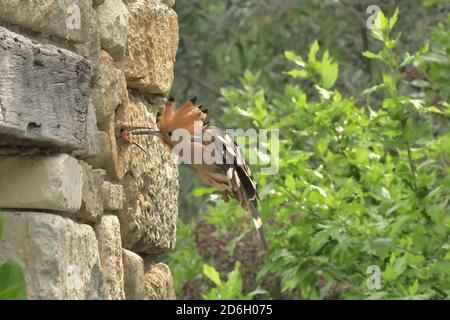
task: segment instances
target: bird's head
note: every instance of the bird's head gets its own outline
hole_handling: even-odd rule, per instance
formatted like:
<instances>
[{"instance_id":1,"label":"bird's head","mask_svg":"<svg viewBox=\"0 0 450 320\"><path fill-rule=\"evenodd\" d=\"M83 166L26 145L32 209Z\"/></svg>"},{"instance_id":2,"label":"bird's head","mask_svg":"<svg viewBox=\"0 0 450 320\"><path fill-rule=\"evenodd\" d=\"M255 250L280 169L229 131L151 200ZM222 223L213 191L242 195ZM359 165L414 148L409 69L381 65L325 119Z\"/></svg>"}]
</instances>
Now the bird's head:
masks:
<instances>
[{"instance_id":1,"label":"bird's head","mask_svg":"<svg viewBox=\"0 0 450 320\"><path fill-rule=\"evenodd\" d=\"M159 131L154 130L150 127L140 126L133 126L129 124L125 123L121 121L116 121L115 126L115 136L116 140L119 145L127 147L131 145L135 145L140 148L143 152L147 153L143 147L133 140L133 135L143 135L141 134L150 135L155 134L155 135L159 134Z\"/></svg>"},{"instance_id":2,"label":"bird's head","mask_svg":"<svg viewBox=\"0 0 450 320\"><path fill-rule=\"evenodd\" d=\"M158 130L156 130L150 127L140 126L132 126L123 122L117 121L115 127L115 136L119 144L126 146L137 143L133 141L133 136L142 135L152 135L160 137L164 143L170 147L172 147L178 143L173 141L172 140L172 132L178 129L183 129L188 131L193 136L196 122L200 122L202 127L207 114L208 110L196 105L196 97L193 98L176 110L175 101L173 97L169 97L167 102L162 111L157 113L156 121Z\"/></svg>"},{"instance_id":3,"label":"bird's head","mask_svg":"<svg viewBox=\"0 0 450 320\"><path fill-rule=\"evenodd\" d=\"M115 137L118 142L123 145L127 145L132 144L132 132L133 128L132 126L120 121L116 121L115 126Z\"/></svg>"}]
</instances>

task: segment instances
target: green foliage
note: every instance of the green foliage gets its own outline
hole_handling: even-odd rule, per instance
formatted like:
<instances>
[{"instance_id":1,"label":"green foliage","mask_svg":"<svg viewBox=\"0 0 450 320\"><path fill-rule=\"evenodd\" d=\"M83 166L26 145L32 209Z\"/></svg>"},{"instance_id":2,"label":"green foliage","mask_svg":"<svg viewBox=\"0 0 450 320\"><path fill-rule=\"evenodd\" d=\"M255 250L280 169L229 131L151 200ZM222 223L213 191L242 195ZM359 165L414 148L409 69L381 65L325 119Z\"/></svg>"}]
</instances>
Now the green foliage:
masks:
<instances>
[{"instance_id":1,"label":"green foliage","mask_svg":"<svg viewBox=\"0 0 450 320\"><path fill-rule=\"evenodd\" d=\"M177 249L176 254L172 254L163 260L169 265L173 275L175 288L176 292L182 292L183 285L188 281L200 277L203 263L201 258L198 254L194 238L194 222L188 223L179 223L177 227Z\"/></svg>"},{"instance_id":2,"label":"green foliage","mask_svg":"<svg viewBox=\"0 0 450 320\"><path fill-rule=\"evenodd\" d=\"M20 265L15 262L11 259L9 259L0 266L0 300L21 300L27 298L26 290L25 281L22 270Z\"/></svg>"},{"instance_id":3,"label":"green foliage","mask_svg":"<svg viewBox=\"0 0 450 320\"><path fill-rule=\"evenodd\" d=\"M203 269L203 274L210 280L214 283L215 287L211 288L207 293L203 295L204 299L211 300L248 300L252 299L252 294L246 295L242 294L243 280L241 276L239 271L240 267L240 263L236 262L234 270L229 273L228 276L227 282L222 282L219 272L216 271L214 267L204 264Z\"/></svg>"},{"instance_id":4,"label":"green foliage","mask_svg":"<svg viewBox=\"0 0 450 320\"><path fill-rule=\"evenodd\" d=\"M303 69L298 69L290 70L287 74L294 78L308 78L316 82L325 89L330 89L336 82L338 75L338 63L332 62L329 51L327 49L324 53L321 61L317 60L317 54L319 50L319 44L316 40L311 47L308 56L308 62L306 64L301 57L290 51L285 51L285 58L294 62Z\"/></svg>"},{"instance_id":5,"label":"green foliage","mask_svg":"<svg viewBox=\"0 0 450 320\"><path fill-rule=\"evenodd\" d=\"M236 79L242 75L245 70L263 70L260 83L277 91L281 91L287 78L282 72L285 66L283 54L286 49L304 56L308 55L309 45L318 38L321 47L330 48L331 53L340 63L341 68L339 86L340 90L355 95L368 85L373 77L373 69L368 61L359 56L359 52L369 50L377 44L367 34L366 22L369 15L366 11L368 6L376 4L384 11L392 14L395 8L394 1L352 0L311 0L307 1L287 0L210 1L206 0L192 0L188 3L180 1L175 3L175 9L179 15L180 31L180 43L176 65L175 92L176 96L193 96L201 94L202 102L209 107L213 116L220 115L220 108L216 105L222 87L236 84ZM444 0L424 0L428 7L424 8L415 1L401 1L402 15L399 20L399 28L404 34L404 44L414 47L424 41L427 36L427 26L441 20L445 12Z\"/></svg>"},{"instance_id":6,"label":"green foliage","mask_svg":"<svg viewBox=\"0 0 450 320\"><path fill-rule=\"evenodd\" d=\"M285 68L284 52L288 50L307 57L311 43L318 39L321 47L330 49L330 53L339 63L339 79L336 83L336 88L344 95L360 96L360 92L380 80L372 62L360 55L360 51L367 51L377 47L377 40L370 38L366 24L369 14L365 11L369 6L375 4L391 15L394 11L396 2L400 3L402 12L398 22L398 30L404 34L398 50L403 51L406 47L416 50L428 37L427 27L442 20L448 6L441 4L425 7L418 5L417 1L330 0L253 0L241 1L229 0L223 1L192 0L175 2L175 9L179 15L180 41L175 68L175 79L173 93L178 100L195 96L199 96L203 105L208 106L211 124L223 125L217 120L222 116L223 104L218 102L221 92L221 88L238 85L238 79L247 70L261 70L258 84L271 90L267 94L283 91L289 76L283 72ZM204 204L204 198L190 198L190 192L202 184L191 169L180 167L180 210L183 221L196 218L208 210ZM311 95L315 90L306 79L302 82L305 93ZM321 73L329 78L319 85L326 89L326 81L332 82L336 73ZM379 102L376 94L369 99ZM234 127L234 122L228 124Z\"/></svg>"},{"instance_id":7,"label":"green foliage","mask_svg":"<svg viewBox=\"0 0 450 320\"><path fill-rule=\"evenodd\" d=\"M21 266L12 259L8 259L7 261L0 265L0 300L21 300L27 298L26 287L25 281ZM3 229L4 223L2 218L0 218L0 239Z\"/></svg>"},{"instance_id":8,"label":"green foliage","mask_svg":"<svg viewBox=\"0 0 450 320\"><path fill-rule=\"evenodd\" d=\"M423 3L425 7L434 6L432 5L441 4L448 4L448 0L424 0Z\"/></svg>"},{"instance_id":9,"label":"green foliage","mask_svg":"<svg viewBox=\"0 0 450 320\"><path fill-rule=\"evenodd\" d=\"M258 176L261 201L260 210L264 221L271 221L266 230L271 250L258 276L261 287L271 293L270 298L287 296L308 299L344 298L351 299L448 299L450 291L450 147L448 89L448 69L449 49L446 24L439 25L433 31L432 42L413 55L398 53L399 35L393 36L393 29L399 17L397 10L391 18L379 15L371 35L381 43L379 51L364 51L363 57L376 60L381 82L364 91L361 98L346 97L337 90L331 91L337 77L338 67L326 50L318 60L319 44L314 42L306 60L289 50L284 54L297 68L286 72L293 80L277 95L271 87L259 85L261 75L247 72L241 80L243 87L222 89L223 100L228 106L222 119L225 124L245 128L250 124L256 128L280 128L279 173L272 176ZM236 205L231 203L209 208L206 218L222 229L232 228L241 212ZM239 281L223 283L211 267L205 267L204 274L217 285L205 294L205 298L225 297L224 291L238 295ZM418 92L414 83L405 81L404 68L411 65L428 74L425 81L429 83ZM373 264L381 269L381 290L369 289L367 285L367 268ZM299 78L312 82L318 96L309 93L297 82ZM267 278L276 278L280 284L279 288L265 286ZM440 104L433 104L431 96L440 95ZM377 99L370 99L370 95L377 95Z\"/></svg>"}]
</instances>

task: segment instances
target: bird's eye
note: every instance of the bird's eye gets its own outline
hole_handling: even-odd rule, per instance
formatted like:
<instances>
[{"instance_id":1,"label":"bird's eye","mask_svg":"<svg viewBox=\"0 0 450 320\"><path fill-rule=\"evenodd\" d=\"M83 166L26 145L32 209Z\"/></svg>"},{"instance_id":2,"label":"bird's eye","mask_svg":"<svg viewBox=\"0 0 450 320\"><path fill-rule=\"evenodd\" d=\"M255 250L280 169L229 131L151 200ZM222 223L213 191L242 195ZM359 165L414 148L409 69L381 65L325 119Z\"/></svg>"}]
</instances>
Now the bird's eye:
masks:
<instances>
[{"instance_id":1,"label":"bird's eye","mask_svg":"<svg viewBox=\"0 0 450 320\"><path fill-rule=\"evenodd\" d=\"M120 132L124 132L126 130L124 128L120 128Z\"/></svg>"},{"instance_id":2,"label":"bird's eye","mask_svg":"<svg viewBox=\"0 0 450 320\"><path fill-rule=\"evenodd\" d=\"M168 136L171 137L172 136L172 132L168 132Z\"/></svg>"}]
</instances>

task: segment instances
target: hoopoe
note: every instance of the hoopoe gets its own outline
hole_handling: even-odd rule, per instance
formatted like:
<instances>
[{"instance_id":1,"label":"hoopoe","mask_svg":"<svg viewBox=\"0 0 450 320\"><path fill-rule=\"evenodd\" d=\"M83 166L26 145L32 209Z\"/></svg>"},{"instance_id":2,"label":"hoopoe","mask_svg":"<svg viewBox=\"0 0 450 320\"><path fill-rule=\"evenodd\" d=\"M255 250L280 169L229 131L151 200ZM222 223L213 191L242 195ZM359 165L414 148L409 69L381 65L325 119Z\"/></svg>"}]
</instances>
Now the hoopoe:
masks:
<instances>
[{"instance_id":1,"label":"hoopoe","mask_svg":"<svg viewBox=\"0 0 450 320\"><path fill-rule=\"evenodd\" d=\"M246 162L242 152L230 135L220 128L210 125L205 121L208 111L201 106L196 106L196 96L176 110L174 98L170 97L162 111L157 114L156 122L158 130L147 127L135 127L120 123L116 124L116 136L122 145L129 145L134 144L141 148L132 139L132 135L154 135L160 137L163 143L169 147L171 151L180 143L184 143L191 151L191 157L197 152L203 153L206 147L212 149L212 154L221 155L223 162L207 164L204 160L197 164L192 157L189 164L194 167L204 182L215 187L223 192L223 198L227 202L231 196L247 211L251 213L262 247L268 250L261 219L257 208L258 204L258 194L257 185ZM193 137L187 141L174 141L171 134L178 129L184 129ZM195 124L201 124L201 137L196 137Z\"/></svg>"}]
</instances>

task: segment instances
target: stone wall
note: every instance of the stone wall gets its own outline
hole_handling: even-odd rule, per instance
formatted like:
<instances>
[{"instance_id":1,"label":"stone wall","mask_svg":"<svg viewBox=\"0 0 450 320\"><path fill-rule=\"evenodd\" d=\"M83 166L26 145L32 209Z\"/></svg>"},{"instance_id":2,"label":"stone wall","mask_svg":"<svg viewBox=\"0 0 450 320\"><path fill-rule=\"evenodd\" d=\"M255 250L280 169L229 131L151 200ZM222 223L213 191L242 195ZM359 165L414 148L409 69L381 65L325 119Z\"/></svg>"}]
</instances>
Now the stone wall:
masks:
<instances>
[{"instance_id":1,"label":"stone wall","mask_svg":"<svg viewBox=\"0 0 450 320\"><path fill-rule=\"evenodd\" d=\"M8 257L14 257L24 268L29 299L175 299L170 269L158 261L158 255L175 249L178 187L178 172L165 147L153 137L139 137L138 142L148 151L148 155L137 148L127 148L117 144L114 134L115 121L121 121L136 125L156 126L154 112L161 108L172 86L174 61L178 43L178 23L172 0L0 0L0 216L5 220L5 228L0 247L0 263Z\"/></svg>"}]
</instances>

